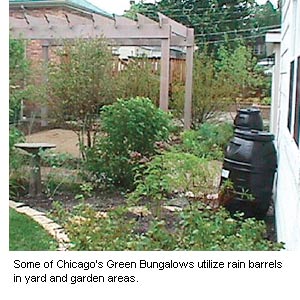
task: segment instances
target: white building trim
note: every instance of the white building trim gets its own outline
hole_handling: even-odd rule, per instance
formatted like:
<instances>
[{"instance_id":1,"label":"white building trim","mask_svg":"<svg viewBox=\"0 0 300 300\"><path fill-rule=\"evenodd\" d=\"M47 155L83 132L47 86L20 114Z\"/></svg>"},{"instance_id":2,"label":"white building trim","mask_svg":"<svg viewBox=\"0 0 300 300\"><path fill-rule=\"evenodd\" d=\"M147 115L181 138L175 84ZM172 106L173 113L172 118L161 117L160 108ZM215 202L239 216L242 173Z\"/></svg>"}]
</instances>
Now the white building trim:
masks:
<instances>
[{"instance_id":1,"label":"white building trim","mask_svg":"<svg viewBox=\"0 0 300 300\"><path fill-rule=\"evenodd\" d=\"M300 147L300 136L299 132L300 112L300 4L300 0L287 0L283 1L282 12L282 21L281 32L277 31L269 32L266 37L267 49L275 54L275 65L273 69L272 103L271 116L271 132L275 134L278 154L278 165L277 180L275 198L276 223L277 235L278 241L284 242L286 250L300 250Z\"/></svg>"}]
</instances>

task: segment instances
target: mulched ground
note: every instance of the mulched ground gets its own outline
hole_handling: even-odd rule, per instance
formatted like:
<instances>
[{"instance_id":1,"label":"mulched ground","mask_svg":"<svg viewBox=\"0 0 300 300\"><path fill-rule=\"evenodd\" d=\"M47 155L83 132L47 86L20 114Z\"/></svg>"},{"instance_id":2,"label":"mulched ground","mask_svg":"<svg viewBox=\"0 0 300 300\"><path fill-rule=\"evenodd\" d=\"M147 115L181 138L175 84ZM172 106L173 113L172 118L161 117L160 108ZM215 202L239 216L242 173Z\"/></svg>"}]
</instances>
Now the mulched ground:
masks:
<instances>
[{"instance_id":1,"label":"mulched ground","mask_svg":"<svg viewBox=\"0 0 300 300\"><path fill-rule=\"evenodd\" d=\"M37 198L33 198L28 196L24 196L20 197L19 201L31 207L43 212L47 213L51 211L53 207L52 208L53 201L60 201L66 209L71 210L75 206L79 204L79 201L75 199L75 195L69 192L70 193L61 193L56 195L54 199L48 198L45 194ZM109 211L121 205L125 204L125 196L120 192L105 191L97 194L96 196L86 199L86 203L90 204L98 210L104 212ZM127 212L127 218L136 220L136 232L141 233L146 232L153 217L152 215L136 212ZM276 242L276 233L274 213L274 208L272 204L269 210L265 220L267 227L267 238L272 241ZM162 208L161 217L166 223L167 227L171 232L174 227L174 223L179 221L178 217L171 211L165 208Z\"/></svg>"}]
</instances>

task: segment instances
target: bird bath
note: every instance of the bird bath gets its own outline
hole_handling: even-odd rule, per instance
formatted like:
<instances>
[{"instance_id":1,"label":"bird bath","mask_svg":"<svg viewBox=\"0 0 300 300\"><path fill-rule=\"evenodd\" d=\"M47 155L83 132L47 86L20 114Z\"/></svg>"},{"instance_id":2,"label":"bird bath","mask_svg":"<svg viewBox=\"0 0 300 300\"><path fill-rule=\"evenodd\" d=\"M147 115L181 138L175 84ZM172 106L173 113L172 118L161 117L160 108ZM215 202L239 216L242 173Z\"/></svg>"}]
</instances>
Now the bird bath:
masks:
<instances>
[{"instance_id":1,"label":"bird bath","mask_svg":"<svg viewBox=\"0 0 300 300\"><path fill-rule=\"evenodd\" d=\"M36 197L41 195L42 188L41 187L41 178L40 161L40 157L39 153L41 150L52 149L50 148L55 148L57 146L54 144L42 143L19 143L14 145L16 146L14 147L24 150L30 154L31 155L31 159L30 166L31 167L30 174L29 191L29 195L32 197Z\"/></svg>"}]
</instances>

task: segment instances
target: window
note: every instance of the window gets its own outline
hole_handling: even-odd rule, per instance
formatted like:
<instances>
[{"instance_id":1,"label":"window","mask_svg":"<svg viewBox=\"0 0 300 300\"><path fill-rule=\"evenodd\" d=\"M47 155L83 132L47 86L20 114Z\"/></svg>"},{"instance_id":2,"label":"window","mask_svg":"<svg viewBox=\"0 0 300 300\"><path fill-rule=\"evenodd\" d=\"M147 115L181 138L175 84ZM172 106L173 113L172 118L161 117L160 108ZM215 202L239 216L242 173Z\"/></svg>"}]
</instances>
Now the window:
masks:
<instances>
[{"instance_id":1,"label":"window","mask_svg":"<svg viewBox=\"0 0 300 300\"><path fill-rule=\"evenodd\" d=\"M297 60L297 65L296 84L296 91L295 108L295 112L294 132L294 138L298 146L299 146L300 128L300 55Z\"/></svg>"},{"instance_id":2,"label":"window","mask_svg":"<svg viewBox=\"0 0 300 300\"><path fill-rule=\"evenodd\" d=\"M288 115L288 119L287 126L293 137L298 146L300 145L300 89L300 56L298 56L297 60L291 62L290 69L290 79L289 94Z\"/></svg>"},{"instance_id":3,"label":"window","mask_svg":"<svg viewBox=\"0 0 300 300\"><path fill-rule=\"evenodd\" d=\"M289 98L288 115L288 128L291 133L292 124L292 120L293 104L294 79L294 61L292 61L290 65L290 79L289 94Z\"/></svg>"}]
</instances>

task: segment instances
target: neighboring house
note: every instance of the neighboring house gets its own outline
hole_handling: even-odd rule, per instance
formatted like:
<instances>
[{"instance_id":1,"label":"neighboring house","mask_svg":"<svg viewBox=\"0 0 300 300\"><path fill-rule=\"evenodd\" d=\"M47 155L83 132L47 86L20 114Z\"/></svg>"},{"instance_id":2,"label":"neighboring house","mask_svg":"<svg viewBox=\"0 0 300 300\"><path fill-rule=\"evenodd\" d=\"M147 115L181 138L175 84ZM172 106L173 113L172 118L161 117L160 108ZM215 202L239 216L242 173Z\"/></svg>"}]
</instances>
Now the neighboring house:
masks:
<instances>
[{"instance_id":1,"label":"neighboring house","mask_svg":"<svg viewBox=\"0 0 300 300\"><path fill-rule=\"evenodd\" d=\"M84 0L9 0L9 15L18 18L23 18L24 14L29 15L35 17L43 17L48 15L53 16L59 17L66 18L66 15L71 16L78 16L90 19L92 13L96 14L112 19L113 17L112 15L104 11ZM40 63L44 61L42 48L43 48L43 40L30 40L32 41L27 41L26 52L27 57L34 63Z\"/></svg>"},{"instance_id":2,"label":"neighboring house","mask_svg":"<svg viewBox=\"0 0 300 300\"><path fill-rule=\"evenodd\" d=\"M161 51L160 47L152 47L146 46L142 47L138 46L124 46L120 47L116 47L113 52L118 55L119 55L120 59L125 59L137 57L158 58L162 57L161 56ZM182 48L176 47L171 47L170 50L170 57L172 58L181 59L185 58L185 52Z\"/></svg>"},{"instance_id":3,"label":"neighboring house","mask_svg":"<svg viewBox=\"0 0 300 300\"><path fill-rule=\"evenodd\" d=\"M287 250L300 250L300 142L300 0L284 0L282 3L282 23L281 30L274 30L267 33L266 40L269 51L271 50L275 55L275 63L273 71L272 105L271 118L271 130L275 135L278 154L278 170L275 197L276 223L278 241L284 241Z\"/></svg>"}]
</instances>

